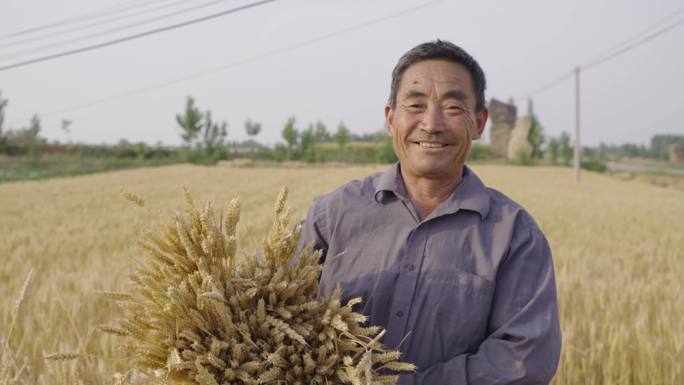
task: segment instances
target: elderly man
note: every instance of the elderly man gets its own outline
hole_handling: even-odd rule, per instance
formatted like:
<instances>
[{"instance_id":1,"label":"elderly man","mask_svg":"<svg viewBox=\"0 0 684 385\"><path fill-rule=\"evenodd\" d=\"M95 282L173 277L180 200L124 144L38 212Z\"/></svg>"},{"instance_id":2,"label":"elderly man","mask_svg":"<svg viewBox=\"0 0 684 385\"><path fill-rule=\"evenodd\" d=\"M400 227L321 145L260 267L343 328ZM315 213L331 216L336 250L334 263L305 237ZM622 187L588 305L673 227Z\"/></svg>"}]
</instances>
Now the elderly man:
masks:
<instances>
[{"instance_id":1,"label":"elderly man","mask_svg":"<svg viewBox=\"0 0 684 385\"><path fill-rule=\"evenodd\" d=\"M399 162L388 170L345 185L330 194L317 198L310 208L304 224L303 242L311 242L324 252L320 291L328 295L338 283L342 286L345 298L362 297L358 310L369 317L369 323L388 330L382 341L386 347L403 351L403 359L418 365L415 373L401 375L399 383L420 385L529 384L548 384L558 365L561 342L552 256L545 237L530 215L519 205L498 191L486 187L465 163L472 141L481 137L488 115L484 97L485 77L480 65L465 51L449 42L439 40L416 46L401 57L392 74L391 92L385 111L386 122Z\"/></svg>"}]
</instances>

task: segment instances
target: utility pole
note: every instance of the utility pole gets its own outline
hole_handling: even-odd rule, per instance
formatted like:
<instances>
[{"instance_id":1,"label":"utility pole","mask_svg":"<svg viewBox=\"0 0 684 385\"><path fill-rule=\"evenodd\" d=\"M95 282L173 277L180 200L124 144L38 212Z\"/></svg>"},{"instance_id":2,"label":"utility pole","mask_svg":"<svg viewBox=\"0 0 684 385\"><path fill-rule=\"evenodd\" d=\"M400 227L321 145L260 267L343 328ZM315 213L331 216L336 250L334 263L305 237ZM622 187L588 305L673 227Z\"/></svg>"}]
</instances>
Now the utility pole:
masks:
<instances>
[{"instance_id":1,"label":"utility pole","mask_svg":"<svg viewBox=\"0 0 684 385\"><path fill-rule=\"evenodd\" d=\"M580 180L581 153L580 138L580 67L576 67L575 69L576 91L575 89L576 96L575 100L576 104L575 109L575 130L574 153L574 163L576 184L579 184Z\"/></svg>"}]
</instances>

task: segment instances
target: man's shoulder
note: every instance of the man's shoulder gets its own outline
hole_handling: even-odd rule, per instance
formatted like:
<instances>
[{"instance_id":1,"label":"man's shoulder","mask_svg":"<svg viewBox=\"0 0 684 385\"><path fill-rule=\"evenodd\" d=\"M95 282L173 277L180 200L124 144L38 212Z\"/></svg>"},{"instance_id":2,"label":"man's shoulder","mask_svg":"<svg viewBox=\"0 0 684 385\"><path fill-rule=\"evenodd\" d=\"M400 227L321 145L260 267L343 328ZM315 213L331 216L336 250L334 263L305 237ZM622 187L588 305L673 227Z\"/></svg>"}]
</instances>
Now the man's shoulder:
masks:
<instances>
[{"instance_id":1,"label":"man's shoulder","mask_svg":"<svg viewBox=\"0 0 684 385\"><path fill-rule=\"evenodd\" d=\"M505 194L491 187L486 187L490 202L490 210L486 220L493 222L499 222L508 223L515 226L520 230L531 231L541 231L535 220L525 207Z\"/></svg>"},{"instance_id":2,"label":"man's shoulder","mask_svg":"<svg viewBox=\"0 0 684 385\"><path fill-rule=\"evenodd\" d=\"M382 171L367 176L362 179L352 180L342 185L333 191L323 195L319 196L315 199L316 206L327 207L352 206L368 204L374 202L378 178L382 175Z\"/></svg>"}]
</instances>

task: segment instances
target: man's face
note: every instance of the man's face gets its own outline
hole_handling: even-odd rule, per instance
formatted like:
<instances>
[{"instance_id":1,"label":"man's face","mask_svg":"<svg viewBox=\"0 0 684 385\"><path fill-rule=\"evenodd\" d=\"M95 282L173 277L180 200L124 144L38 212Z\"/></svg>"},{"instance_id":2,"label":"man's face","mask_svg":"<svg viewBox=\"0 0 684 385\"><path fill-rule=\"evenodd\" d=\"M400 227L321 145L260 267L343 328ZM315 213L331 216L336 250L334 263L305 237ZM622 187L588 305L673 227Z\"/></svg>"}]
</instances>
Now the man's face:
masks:
<instances>
[{"instance_id":1,"label":"man's face","mask_svg":"<svg viewBox=\"0 0 684 385\"><path fill-rule=\"evenodd\" d=\"M395 107L385 106L385 113L389 134L393 137L394 149L401 163L402 171L413 177L445 180L457 177L468 155L472 140L480 139L488 114L486 107L478 113L474 113L477 99L470 74L466 67L457 63L438 59L417 62L407 68L398 87Z\"/></svg>"}]
</instances>

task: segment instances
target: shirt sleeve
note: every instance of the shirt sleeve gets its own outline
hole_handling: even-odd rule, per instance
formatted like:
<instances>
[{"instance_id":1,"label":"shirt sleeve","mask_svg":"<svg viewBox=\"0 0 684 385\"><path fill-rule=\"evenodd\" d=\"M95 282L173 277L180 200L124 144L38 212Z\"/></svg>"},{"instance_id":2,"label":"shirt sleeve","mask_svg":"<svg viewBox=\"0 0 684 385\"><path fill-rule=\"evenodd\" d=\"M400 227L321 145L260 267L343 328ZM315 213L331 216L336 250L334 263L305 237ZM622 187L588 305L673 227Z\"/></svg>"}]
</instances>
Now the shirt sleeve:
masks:
<instances>
[{"instance_id":1,"label":"shirt sleeve","mask_svg":"<svg viewBox=\"0 0 684 385\"><path fill-rule=\"evenodd\" d=\"M298 246L298 250L300 250L306 245L312 242L315 250L321 250L322 252L320 263L324 262L328 247L328 243L324 234L328 234L325 230L325 220L321 203L320 198L317 198L309 208L305 220L300 223L302 227L302 234Z\"/></svg>"},{"instance_id":2,"label":"shirt sleeve","mask_svg":"<svg viewBox=\"0 0 684 385\"><path fill-rule=\"evenodd\" d=\"M488 326L489 335L480 345L476 353L458 355L446 362L436 364L427 368L418 368L418 372L400 375L399 385L437 385L524 384L529 385L548 384L555 373L560 358L561 339L552 256L547 240L534 223L522 227L521 235L513 237L507 258L502 262L497 273L493 303Z\"/></svg>"}]
</instances>

